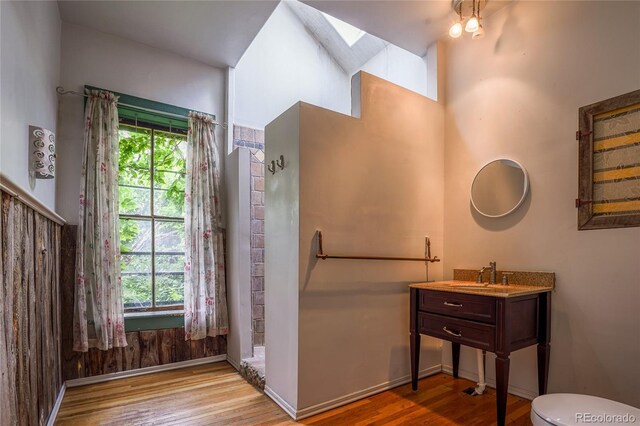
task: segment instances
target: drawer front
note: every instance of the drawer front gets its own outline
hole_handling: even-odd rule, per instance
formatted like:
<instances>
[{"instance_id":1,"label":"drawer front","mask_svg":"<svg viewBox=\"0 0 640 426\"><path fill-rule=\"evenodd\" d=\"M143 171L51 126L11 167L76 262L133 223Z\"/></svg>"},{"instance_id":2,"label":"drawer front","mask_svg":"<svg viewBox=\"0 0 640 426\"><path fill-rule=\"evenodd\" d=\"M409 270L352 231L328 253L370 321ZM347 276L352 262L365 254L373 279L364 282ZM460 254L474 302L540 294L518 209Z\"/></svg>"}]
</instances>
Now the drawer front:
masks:
<instances>
[{"instance_id":1,"label":"drawer front","mask_svg":"<svg viewBox=\"0 0 640 426\"><path fill-rule=\"evenodd\" d=\"M447 315L459 318L483 322L491 324L495 324L496 310L496 303L493 297L472 295L459 293L423 290L420 290L419 303L419 310L426 312Z\"/></svg>"},{"instance_id":2,"label":"drawer front","mask_svg":"<svg viewBox=\"0 0 640 426\"><path fill-rule=\"evenodd\" d=\"M488 351L493 352L495 348L495 326L481 323L434 314L423 313L421 311L418 316L419 330L420 333L443 339L449 341Z\"/></svg>"}]
</instances>

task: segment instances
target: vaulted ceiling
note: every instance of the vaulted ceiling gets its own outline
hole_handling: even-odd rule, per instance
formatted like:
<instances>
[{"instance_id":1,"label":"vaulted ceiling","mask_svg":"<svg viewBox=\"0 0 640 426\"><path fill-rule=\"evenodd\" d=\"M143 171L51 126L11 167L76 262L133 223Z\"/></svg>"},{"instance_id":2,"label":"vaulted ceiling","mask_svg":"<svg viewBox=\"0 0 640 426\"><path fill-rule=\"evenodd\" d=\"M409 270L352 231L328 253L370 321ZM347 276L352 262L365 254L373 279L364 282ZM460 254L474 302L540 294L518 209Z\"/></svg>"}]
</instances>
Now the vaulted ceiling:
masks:
<instances>
[{"instance_id":1,"label":"vaulted ceiling","mask_svg":"<svg viewBox=\"0 0 640 426\"><path fill-rule=\"evenodd\" d=\"M68 1L58 0L60 14L63 21L90 27L96 30L176 53L216 67L235 66L277 5L278 1L264 0L216 1Z\"/></svg>"},{"instance_id":2,"label":"vaulted ceiling","mask_svg":"<svg viewBox=\"0 0 640 426\"><path fill-rule=\"evenodd\" d=\"M298 1L286 1L285 3L294 13L307 29L323 46L346 73L351 74L376 55L388 45L384 40L366 33L361 36L356 42L351 45L340 35L338 31L321 12Z\"/></svg>"},{"instance_id":3,"label":"vaulted ceiling","mask_svg":"<svg viewBox=\"0 0 640 426\"><path fill-rule=\"evenodd\" d=\"M403 48L419 56L424 56L429 45L447 34L449 28L457 19L450 0L392 0L374 1L352 0L301 0L302 2L342 20L384 40ZM486 17L510 3L510 0L481 0L486 6L481 14Z\"/></svg>"},{"instance_id":4,"label":"vaulted ceiling","mask_svg":"<svg viewBox=\"0 0 640 426\"><path fill-rule=\"evenodd\" d=\"M176 53L216 67L235 66L279 2L274 0L158 1L154 0L110 1L78 1L58 0L60 14L63 21L90 27L96 30ZM446 34L449 27L456 19L449 0L380 0L376 1L354 0L301 0L306 4L355 26L381 39L394 44L420 56L424 55L429 45ZM502 0L490 0L483 13L486 17L510 2Z\"/></svg>"}]
</instances>

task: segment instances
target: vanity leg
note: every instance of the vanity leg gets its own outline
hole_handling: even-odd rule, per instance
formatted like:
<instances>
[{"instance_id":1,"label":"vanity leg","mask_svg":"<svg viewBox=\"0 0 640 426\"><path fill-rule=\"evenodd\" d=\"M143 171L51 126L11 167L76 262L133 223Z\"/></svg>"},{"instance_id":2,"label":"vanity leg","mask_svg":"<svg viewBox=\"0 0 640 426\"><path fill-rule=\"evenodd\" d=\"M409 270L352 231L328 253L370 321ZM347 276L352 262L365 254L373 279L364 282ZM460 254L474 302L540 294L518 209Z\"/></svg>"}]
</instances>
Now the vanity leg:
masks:
<instances>
[{"instance_id":1,"label":"vanity leg","mask_svg":"<svg viewBox=\"0 0 640 426\"><path fill-rule=\"evenodd\" d=\"M497 356L495 360L496 378L496 388L497 410L497 426L504 426L506 418L507 399L508 393L509 370L510 360L508 355L506 356Z\"/></svg>"},{"instance_id":2,"label":"vanity leg","mask_svg":"<svg viewBox=\"0 0 640 426\"><path fill-rule=\"evenodd\" d=\"M419 290L411 287L410 292L410 331L411 375L412 391L418 391L418 381L419 363L421 343L421 337L418 328L418 310Z\"/></svg>"},{"instance_id":3,"label":"vanity leg","mask_svg":"<svg viewBox=\"0 0 640 426\"><path fill-rule=\"evenodd\" d=\"M539 321L538 328L538 340L537 353L538 383L539 395L543 395L547 392L550 352L550 340L551 322L550 318L551 312L551 293L547 292L539 295L538 314Z\"/></svg>"},{"instance_id":4,"label":"vanity leg","mask_svg":"<svg viewBox=\"0 0 640 426\"><path fill-rule=\"evenodd\" d=\"M411 376L412 390L417 392L418 388L419 361L420 355L421 338L420 334L416 332L412 332L410 340L411 352Z\"/></svg>"},{"instance_id":5,"label":"vanity leg","mask_svg":"<svg viewBox=\"0 0 640 426\"><path fill-rule=\"evenodd\" d=\"M550 349L550 344L538 344L537 349L538 387L539 391L539 395L543 395L547 393L547 387L549 367Z\"/></svg>"},{"instance_id":6,"label":"vanity leg","mask_svg":"<svg viewBox=\"0 0 640 426\"><path fill-rule=\"evenodd\" d=\"M453 372L453 376L454 378L458 378L459 365L460 351L460 345L461 344L452 342L452 358Z\"/></svg>"}]
</instances>

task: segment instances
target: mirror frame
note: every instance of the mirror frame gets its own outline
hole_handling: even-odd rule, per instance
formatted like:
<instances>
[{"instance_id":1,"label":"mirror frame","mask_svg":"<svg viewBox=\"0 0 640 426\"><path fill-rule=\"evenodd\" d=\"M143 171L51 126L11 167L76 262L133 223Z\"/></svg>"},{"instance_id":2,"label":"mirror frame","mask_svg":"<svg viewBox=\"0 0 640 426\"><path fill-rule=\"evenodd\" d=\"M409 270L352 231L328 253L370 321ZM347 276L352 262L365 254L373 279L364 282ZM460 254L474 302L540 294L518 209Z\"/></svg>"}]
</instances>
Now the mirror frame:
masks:
<instances>
[{"instance_id":1,"label":"mirror frame","mask_svg":"<svg viewBox=\"0 0 640 426\"><path fill-rule=\"evenodd\" d=\"M530 185L528 173L525 167L519 162L515 160L508 158L504 157L500 157L492 160L484 164L478 171L475 175L471 185L470 195L470 199L473 206L476 211L480 214L486 217L493 218L497 218L506 216L510 214L519 208L522 204L526 198L529 192L529 187ZM486 167L495 162L500 160L504 160L511 161L518 165L524 174L524 190L522 196L516 205L510 210L505 213L498 215L493 215L487 214L481 211L476 205L473 199L473 186L478 176Z\"/></svg>"}]
</instances>

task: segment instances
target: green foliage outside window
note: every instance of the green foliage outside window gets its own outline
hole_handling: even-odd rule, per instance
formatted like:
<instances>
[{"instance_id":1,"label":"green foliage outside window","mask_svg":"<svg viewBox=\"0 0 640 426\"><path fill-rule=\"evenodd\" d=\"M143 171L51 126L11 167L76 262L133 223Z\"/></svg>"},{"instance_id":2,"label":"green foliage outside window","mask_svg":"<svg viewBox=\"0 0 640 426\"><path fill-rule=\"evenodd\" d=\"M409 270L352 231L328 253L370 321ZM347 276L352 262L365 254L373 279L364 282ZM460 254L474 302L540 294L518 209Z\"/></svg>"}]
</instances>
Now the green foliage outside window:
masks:
<instances>
[{"instance_id":1,"label":"green foliage outside window","mask_svg":"<svg viewBox=\"0 0 640 426\"><path fill-rule=\"evenodd\" d=\"M186 136L154 130L121 125L119 133L119 192L120 214L126 216L120 218L121 263L124 305L129 309L149 308L153 306L153 287L155 284L155 306L181 305L183 301L184 231L184 201L186 158ZM155 277L151 264L155 262ZM153 178L153 191L150 185Z\"/></svg>"}]
</instances>

